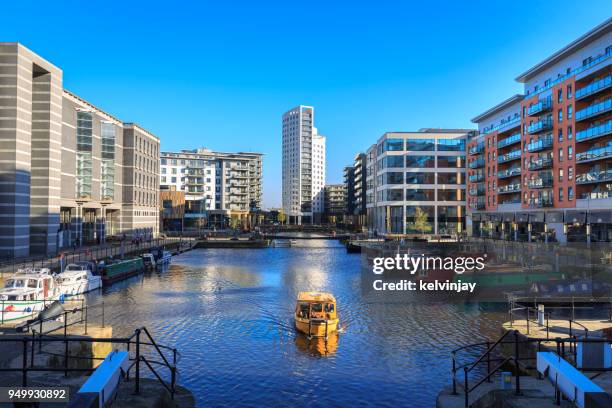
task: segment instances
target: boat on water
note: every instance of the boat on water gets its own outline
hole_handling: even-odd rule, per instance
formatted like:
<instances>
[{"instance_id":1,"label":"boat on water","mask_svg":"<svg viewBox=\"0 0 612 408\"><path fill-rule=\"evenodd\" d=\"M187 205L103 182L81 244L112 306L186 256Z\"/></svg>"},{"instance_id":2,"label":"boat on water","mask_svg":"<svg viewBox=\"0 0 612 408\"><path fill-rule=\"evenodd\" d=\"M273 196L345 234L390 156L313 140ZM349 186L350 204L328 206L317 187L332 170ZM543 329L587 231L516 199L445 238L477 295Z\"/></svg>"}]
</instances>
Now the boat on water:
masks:
<instances>
[{"instance_id":1,"label":"boat on water","mask_svg":"<svg viewBox=\"0 0 612 408\"><path fill-rule=\"evenodd\" d=\"M155 268L156 264L155 258L152 253L147 253L140 255L143 260L143 264L145 268L150 269Z\"/></svg>"},{"instance_id":2,"label":"boat on water","mask_svg":"<svg viewBox=\"0 0 612 408\"><path fill-rule=\"evenodd\" d=\"M27 318L33 318L48 305L59 299L60 292L55 280L55 277L48 268L28 268L18 270L12 277L5 280L4 288L0 290L0 323Z\"/></svg>"},{"instance_id":3,"label":"boat on water","mask_svg":"<svg viewBox=\"0 0 612 408\"><path fill-rule=\"evenodd\" d=\"M62 273L61 273L56 277L59 288L61 294L69 296L85 293L102 287L102 279L100 275L95 275L87 263L78 263L74 264L68 264Z\"/></svg>"},{"instance_id":4,"label":"boat on water","mask_svg":"<svg viewBox=\"0 0 612 408\"><path fill-rule=\"evenodd\" d=\"M296 244L296 240L286 239L274 239L272 242L272 246L275 247L282 248L287 247L291 247Z\"/></svg>"},{"instance_id":5,"label":"boat on water","mask_svg":"<svg viewBox=\"0 0 612 408\"><path fill-rule=\"evenodd\" d=\"M104 286L105 285L137 275L144 271L144 265L142 257L132 258L120 260L113 260L103 265L101 275Z\"/></svg>"},{"instance_id":6,"label":"boat on water","mask_svg":"<svg viewBox=\"0 0 612 408\"><path fill-rule=\"evenodd\" d=\"M335 297L331 293L317 292L299 292L295 312L295 325L297 330L311 337L328 337L330 333L338 332L339 319L337 312Z\"/></svg>"},{"instance_id":7,"label":"boat on water","mask_svg":"<svg viewBox=\"0 0 612 408\"><path fill-rule=\"evenodd\" d=\"M162 266L166 264L170 263L172 256L172 252L165 250L162 246L157 248L153 248L150 253L146 253L141 256L143 260L145 268L152 268L158 266Z\"/></svg>"}]
</instances>

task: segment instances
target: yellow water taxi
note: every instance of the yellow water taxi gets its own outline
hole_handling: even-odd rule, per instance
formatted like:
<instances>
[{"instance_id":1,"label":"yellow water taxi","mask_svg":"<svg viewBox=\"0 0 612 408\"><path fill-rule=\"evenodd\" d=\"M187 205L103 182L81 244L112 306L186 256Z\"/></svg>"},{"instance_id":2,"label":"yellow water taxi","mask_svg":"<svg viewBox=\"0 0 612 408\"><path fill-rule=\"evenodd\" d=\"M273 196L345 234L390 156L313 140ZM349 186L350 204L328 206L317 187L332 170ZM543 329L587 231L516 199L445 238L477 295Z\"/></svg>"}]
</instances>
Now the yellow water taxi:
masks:
<instances>
[{"instance_id":1,"label":"yellow water taxi","mask_svg":"<svg viewBox=\"0 0 612 408\"><path fill-rule=\"evenodd\" d=\"M310 337L328 337L329 334L337 331L339 321L337 313L335 297L331 293L313 292L299 292L295 312L295 325L298 331L304 333Z\"/></svg>"}]
</instances>

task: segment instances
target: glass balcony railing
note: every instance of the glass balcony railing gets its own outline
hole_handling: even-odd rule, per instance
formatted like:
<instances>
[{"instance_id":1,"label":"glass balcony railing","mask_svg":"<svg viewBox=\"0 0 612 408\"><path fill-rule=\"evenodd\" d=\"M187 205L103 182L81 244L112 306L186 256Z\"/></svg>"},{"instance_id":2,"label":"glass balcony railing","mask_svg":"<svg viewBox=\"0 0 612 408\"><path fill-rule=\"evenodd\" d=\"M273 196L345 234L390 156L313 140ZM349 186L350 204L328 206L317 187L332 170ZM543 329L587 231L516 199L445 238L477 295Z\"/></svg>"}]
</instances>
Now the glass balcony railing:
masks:
<instances>
[{"instance_id":1,"label":"glass balcony railing","mask_svg":"<svg viewBox=\"0 0 612 408\"><path fill-rule=\"evenodd\" d=\"M587 173L576 175L576 184L590 184L604 182L612 181L612 168L607 170L595 171L591 171Z\"/></svg>"},{"instance_id":2,"label":"glass balcony railing","mask_svg":"<svg viewBox=\"0 0 612 408\"><path fill-rule=\"evenodd\" d=\"M483 210L487 207L486 206L484 202L477 202L473 203L470 203L470 208L473 210Z\"/></svg>"},{"instance_id":3,"label":"glass balcony railing","mask_svg":"<svg viewBox=\"0 0 612 408\"><path fill-rule=\"evenodd\" d=\"M605 158L612 157L612 142L609 142L607 146L592 149L576 154L576 162L580 163L581 162L585 162L603 159Z\"/></svg>"},{"instance_id":4,"label":"glass balcony railing","mask_svg":"<svg viewBox=\"0 0 612 408\"><path fill-rule=\"evenodd\" d=\"M471 170L472 169L480 168L485 166L485 161L482 157L480 158L469 162L468 166Z\"/></svg>"},{"instance_id":5,"label":"glass balcony railing","mask_svg":"<svg viewBox=\"0 0 612 408\"><path fill-rule=\"evenodd\" d=\"M540 120L528 126L527 131L529 134L533 134L552 129L552 119L548 118L546 119Z\"/></svg>"},{"instance_id":6,"label":"glass balcony railing","mask_svg":"<svg viewBox=\"0 0 612 408\"><path fill-rule=\"evenodd\" d=\"M518 150L514 150L506 154L498 156L498 163L503 163L522 158L521 157L521 151L519 148Z\"/></svg>"},{"instance_id":7,"label":"glass balcony railing","mask_svg":"<svg viewBox=\"0 0 612 408\"><path fill-rule=\"evenodd\" d=\"M479 154L484 152L485 146L484 144L478 144L469 148L468 152L470 155L474 155Z\"/></svg>"},{"instance_id":8,"label":"glass balcony railing","mask_svg":"<svg viewBox=\"0 0 612 408\"><path fill-rule=\"evenodd\" d=\"M521 122L521 120L520 116L517 116L517 117L505 122L504 122L492 127L483 129L484 130L479 133L484 134L488 134L492 132L497 131L507 130L520 126Z\"/></svg>"},{"instance_id":9,"label":"glass balcony railing","mask_svg":"<svg viewBox=\"0 0 612 408\"><path fill-rule=\"evenodd\" d=\"M469 176L469 181L473 183L483 181L485 177L484 178L484 174L475 174Z\"/></svg>"},{"instance_id":10,"label":"glass balcony railing","mask_svg":"<svg viewBox=\"0 0 612 408\"><path fill-rule=\"evenodd\" d=\"M533 189L546 188L552 187L553 183L553 181L552 177L541 177L529 180L528 184L529 188Z\"/></svg>"},{"instance_id":11,"label":"glass balcony railing","mask_svg":"<svg viewBox=\"0 0 612 408\"><path fill-rule=\"evenodd\" d=\"M599 125L593 126L587 129L580 131L576 133L576 141L580 142L583 141L597 138L612 133L612 120L608 120L608 121Z\"/></svg>"},{"instance_id":12,"label":"glass balcony railing","mask_svg":"<svg viewBox=\"0 0 612 408\"><path fill-rule=\"evenodd\" d=\"M515 134L514 134L502 140L498 141L497 148L501 148L512 145L516 143L520 143L521 139L521 136L520 132Z\"/></svg>"},{"instance_id":13,"label":"glass balcony railing","mask_svg":"<svg viewBox=\"0 0 612 408\"><path fill-rule=\"evenodd\" d=\"M521 187L520 183L516 183L512 184L509 184L504 186L500 186L498 189L498 193L501 194L506 194L520 192L521 188Z\"/></svg>"},{"instance_id":14,"label":"glass balcony railing","mask_svg":"<svg viewBox=\"0 0 612 408\"><path fill-rule=\"evenodd\" d=\"M527 149L530 152L535 152L544 150L549 149L551 149L553 145L553 140L552 136L548 136L544 137L540 137L539 140L533 142L528 144Z\"/></svg>"},{"instance_id":15,"label":"glass balcony railing","mask_svg":"<svg viewBox=\"0 0 612 408\"><path fill-rule=\"evenodd\" d=\"M537 159L533 160L528 163L528 168L531 172L532 171L543 169L551 167L553 163L553 159L549 157L542 157Z\"/></svg>"},{"instance_id":16,"label":"glass balcony railing","mask_svg":"<svg viewBox=\"0 0 612 408\"><path fill-rule=\"evenodd\" d=\"M474 196L483 195L485 194L485 189L484 185L480 184L479 185L471 187L468 192L470 196Z\"/></svg>"},{"instance_id":17,"label":"glass balcony railing","mask_svg":"<svg viewBox=\"0 0 612 408\"><path fill-rule=\"evenodd\" d=\"M521 167L514 167L509 169L503 170L498 172L498 178L503 179L503 178L507 178L517 176L521 174Z\"/></svg>"},{"instance_id":18,"label":"glass balcony railing","mask_svg":"<svg viewBox=\"0 0 612 408\"><path fill-rule=\"evenodd\" d=\"M552 103L550 99L543 99L545 100L541 100L537 103L528 107L527 112L528 116L533 116L546 111L550 110L552 106Z\"/></svg>"},{"instance_id":19,"label":"glass balcony railing","mask_svg":"<svg viewBox=\"0 0 612 408\"><path fill-rule=\"evenodd\" d=\"M580 99L597 93L612 86L612 74L607 76L594 82L582 88L576 90L575 95L575 99Z\"/></svg>"},{"instance_id":20,"label":"glass balcony railing","mask_svg":"<svg viewBox=\"0 0 612 408\"><path fill-rule=\"evenodd\" d=\"M589 106L583 109L577 111L575 116L575 120L578 121L584 120L612 110L612 98L608 98L608 99L598 103Z\"/></svg>"}]
</instances>

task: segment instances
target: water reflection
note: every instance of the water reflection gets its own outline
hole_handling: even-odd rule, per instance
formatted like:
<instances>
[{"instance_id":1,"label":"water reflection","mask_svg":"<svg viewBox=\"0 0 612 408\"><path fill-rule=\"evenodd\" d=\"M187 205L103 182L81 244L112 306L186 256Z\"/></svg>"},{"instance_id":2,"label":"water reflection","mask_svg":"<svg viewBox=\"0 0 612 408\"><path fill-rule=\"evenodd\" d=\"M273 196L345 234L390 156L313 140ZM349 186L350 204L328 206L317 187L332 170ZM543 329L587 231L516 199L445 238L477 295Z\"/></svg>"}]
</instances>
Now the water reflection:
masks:
<instances>
[{"instance_id":1,"label":"water reflection","mask_svg":"<svg viewBox=\"0 0 612 408\"><path fill-rule=\"evenodd\" d=\"M454 305L438 301L416 299L399 304L365 298L361 290L361 256L346 253L343 246L334 241L306 240L294 247L245 250L217 249L194 250L173 258L170 268L164 272L151 272L114 285L102 294L87 295L90 302L105 301L107 323L111 324L115 335L128 335L138 326L147 326L160 343L176 345L182 354L179 364L179 381L194 391L199 406L310 406L314 407L364 405L428 407L434 405L437 392L449 382L449 351L459 345L498 335L498 323L507 317L503 310L492 309L484 310L477 305ZM343 332L324 339L308 340L294 330L293 314L298 291L327 291L335 295Z\"/></svg>"}]
</instances>

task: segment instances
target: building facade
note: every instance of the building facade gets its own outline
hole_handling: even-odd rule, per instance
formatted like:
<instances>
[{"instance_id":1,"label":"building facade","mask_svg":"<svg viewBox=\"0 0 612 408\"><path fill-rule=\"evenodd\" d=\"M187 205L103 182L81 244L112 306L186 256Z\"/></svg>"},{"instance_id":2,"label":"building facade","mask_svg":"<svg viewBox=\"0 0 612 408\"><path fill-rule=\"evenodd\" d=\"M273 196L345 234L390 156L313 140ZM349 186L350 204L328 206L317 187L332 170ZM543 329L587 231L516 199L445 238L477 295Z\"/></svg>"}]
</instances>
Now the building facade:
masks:
<instances>
[{"instance_id":1,"label":"building facade","mask_svg":"<svg viewBox=\"0 0 612 408\"><path fill-rule=\"evenodd\" d=\"M345 214L346 214L347 200L346 188L344 184L330 184L325 186L325 191L324 195L325 199L324 212L324 222L331 223L338 223L342 221Z\"/></svg>"},{"instance_id":2,"label":"building facade","mask_svg":"<svg viewBox=\"0 0 612 408\"><path fill-rule=\"evenodd\" d=\"M162 152L161 157L161 169L159 181L162 191L171 190L185 192L185 204L183 228L188 230L212 227L225 228L231 218L238 219L242 225L247 226L252 222L250 215L261 209L262 195L262 153L237 153L215 152L205 148L186 150L178 152Z\"/></svg>"},{"instance_id":3,"label":"building facade","mask_svg":"<svg viewBox=\"0 0 612 408\"><path fill-rule=\"evenodd\" d=\"M0 118L0 186L3 224L0 228L0 253L12 257L54 253L63 247L102 242L110 235L122 233L149 236L157 234L157 220L154 214L137 222L124 196L134 189L146 188L151 194L150 204L144 205L140 209L157 214L157 186L146 182L156 178L156 164L143 169L126 164L131 158L125 143L130 137L126 124L79 97L63 89L61 70L18 43L0 43ZM157 163L159 155L159 140L150 134L149 158L151 163ZM125 181L129 173L139 171L142 175L126 190Z\"/></svg>"},{"instance_id":4,"label":"building facade","mask_svg":"<svg viewBox=\"0 0 612 408\"><path fill-rule=\"evenodd\" d=\"M470 130L458 129L423 129L417 132L400 132L386 133L366 152L366 191L367 223L369 230L384 235L449 235L461 233L465 227L465 172L465 159L466 140Z\"/></svg>"},{"instance_id":5,"label":"building facade","mask_svg":"<svg viewBox=\"0 0 612 408\"><path fill-rule=\"evenodd\" d=\"M473 235L515 240L600 241L612 241L612 18L581 37L516 78L524 87L524 94L514 96L473 119L478 124L479 134L468 142L468 181L470 218Z\"/></svg>"},{"instance_id":6,"label":"building facade","mask_svg":"<svg viewBox=\"0 0 612 408\"><path fill-rule=\"evenodd\" d=\"M319 134L314 126L314 107L301 105L283 114L282 122L282 205L289 223L296 224L320 222L324 207L325 165L326 164L325 137Z\"/></svg>"}]
</instances>

